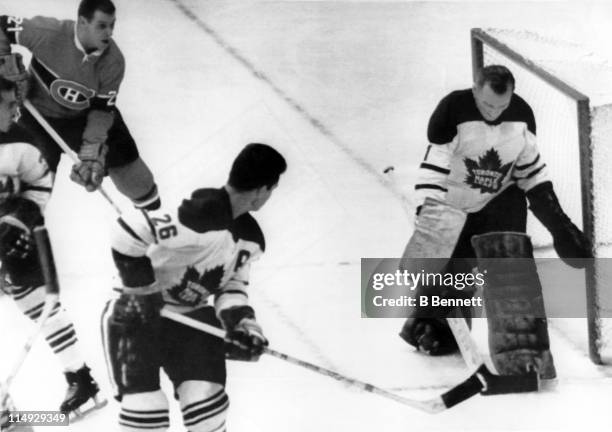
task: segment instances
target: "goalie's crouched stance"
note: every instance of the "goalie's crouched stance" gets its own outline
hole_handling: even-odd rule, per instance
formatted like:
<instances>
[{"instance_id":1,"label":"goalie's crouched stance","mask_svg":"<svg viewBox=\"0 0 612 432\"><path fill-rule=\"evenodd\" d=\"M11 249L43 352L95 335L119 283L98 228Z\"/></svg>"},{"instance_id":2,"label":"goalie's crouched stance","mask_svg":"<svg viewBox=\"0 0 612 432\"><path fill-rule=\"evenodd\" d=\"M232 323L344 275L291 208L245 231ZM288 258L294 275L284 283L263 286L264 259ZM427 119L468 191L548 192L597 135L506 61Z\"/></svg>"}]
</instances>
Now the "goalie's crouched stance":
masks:
<instances>
[{"instance_id":1,"label":"goalie's crouched stance","mask_svg":"<svg viewBox=\"0 0 612 432\"><path fill-rule=\"evenodd\" d=\"M170 427L168 401L160 386L160 367L167 374L175 390L174 396L179 401L185 427L192 432L203 432L224 431L229 400L225 391L226 375L225 358L256 361L268 343L255 319L253 309L248 306L234 307L221 312L221 319L230 339L238 343L231 344L201 331L190 328L160 316L160 311L163 304L161 293L155 292L142 295L128 294L124 292L119 298L108 303L103 317L105 349L117 400L121 401L119 421L122 431L165 431ZM221 328L213 307L204 307L186 314L193 319Z\"/></svg>"},{"instance_id":2,"label":"goalie's crouched stance","mask_svg":"<svg viewBox=\"0 0 612 432\"><path fill-rule=\"evenodd\" d=\"M526 194L515 186L511 186L494 198L479 212L469 214L464 222L459 223L454 249L431 246L435 251L434 255L419 254L426 256L450 257L454 259L441 272L468 272L477 265L475 259L502 258L496 271L502 276L487 281L484 287L485 305L488 317L492 324L490 338L491 350L500 374L516 374L531 368L537 368L541 378L554 378L555 372L549 349L549 343L540 283L536 271L531 244L528 237L523 234L526 229L526 195L532 212L552 234L557 254L569 265L576 267L584 264L585 260L567 260L566 258L592 258L590 244L581 231L574 225L561 208L550 182L544 182L530 189ZM456 351L457 344L445 319L450 309L437 308L433 311L418 307L402 328L400 335L406 342L429 354L440 355ZM454 210L443 203L426 200L417 220L417 228L407 248L424 242L414 240L415 236L423 236L423 232L442 233L447 226L418 227L432 220L439 224L447 225L450 218L452 225ZM429 286L427 291L417 294L457 296L466 294L451 288L438 293ZM511 268L509 258L522 258L531 264L523 268ZM510 301L528 306L523 309L515 308L513 316L507 316ZM447 213L447 217L427 217L432 213ZM469 321L470 309L464 307L463 314ZM430 242L434 242L438 236L430 236ZM499 234L507 231L514 234Z\"/></svg>"}]
</instances>

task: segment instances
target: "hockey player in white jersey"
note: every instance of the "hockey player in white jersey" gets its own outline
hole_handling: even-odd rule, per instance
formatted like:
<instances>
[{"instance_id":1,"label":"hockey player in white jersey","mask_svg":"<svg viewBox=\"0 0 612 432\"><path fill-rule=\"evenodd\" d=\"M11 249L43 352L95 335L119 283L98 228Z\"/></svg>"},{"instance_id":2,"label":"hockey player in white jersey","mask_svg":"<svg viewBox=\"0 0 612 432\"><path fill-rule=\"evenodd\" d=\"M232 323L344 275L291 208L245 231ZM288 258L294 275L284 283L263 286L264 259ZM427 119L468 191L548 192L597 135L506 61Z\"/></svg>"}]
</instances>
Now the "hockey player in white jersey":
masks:
<instances>
[{"instance_id":1,"label":"hockey player in white jersey","mask_svg":"<svg viewBox=\"0 0 612 432\"><path fill-rule=\"evenodd\" d=\"M533 258L529 237L525 236L528 200L533 213L551 233L556 251L561 258L588 258L592 256L590 243L563 211L556 196L536 144L536 121L528 103L514 92L514 76L505 66L493 65L481 69L472 89L453 91L443 98L431 116L428 127L429 144L419 171L419 179L416 185L417 216L421 208L438 201L468 213L464 226L458 228L453 251L448 264L443 273L470 273L476 258L498 257L507 258ZM491 351L499 371L513 374L526 370L526 363L534 362L542 378L551 378L556 375L550 351L545 317L530 320L528 327L519 328L520 317L499 334L490 334ZM457 345L444 317L452 308L417 308L402 329L400 335L406 342L429 354L438 355L457 350ZM512 287L514 293L523 292L537 299L538 305L532 304L534 310L543 310L539 281L534 269L527 279L531 286ZM449 297L472 296L471 292L441 287L429 287L421 290L423 295L439 295ZM478 240L473 237L492 232L510 232L518 234L482 237ZM502 292L506 287L490 287L490 293ZM419 223L426 224L417 217L416 235L419 230ZM430 232L436 232L436 227L424 227ZM533 311L525 310L525 316L533 316ZM469 319L470 310L463 311ZM488 319L495 319L491 315L487 309ZM444 221L444 215L440 215L439 221Z\"/></svg>"},{"instance_id":2,"label":"hockey player in white jersey","mask_svg":"<svg viewBox=\"0 0 612 432\"><path fill-rule=\"evenodd\" d=\"M119 218L112 239L112 253L123 285L115 289L119 297L109 302L103 314L103 339L110 377L121 405L119 423L123 431L166 431L169 426L168 397L160 390L159 372L162 368L174 385L175 397L179 400L185 427L192 432L225 432L225 420L229 403L225 390L226 375L225 358L256 361L268 343L248 302L249 267L265 250L264 236L250 212L259 210L268 200L286 168L286 161L276 150L266 144L248 144L234 160L226 185L218 189L198 189L176 209L160 209L147 214L136 213ZM229 337L241 343L240 347L161 317L160 309L164 306L209 324L225 328Z\"/></svg>"},{"instance_id":3,"label":"hockey player in white jersey","mask_svg":"<svg viewBox=\"0 0 612 432\"><path fill-rule=\"evenodd\" d=\"M31 144L28 134L13 122L17 113L16 84L0 77L0 259L2 264L3 290L12 297L21 311L29 318L35 321L41 316L45 297L44 279L31 233L35 226L44 224L43 212L51 193L53 176L39 150ZM65 399L59 408L63 412L74 412L98 393L98 387L83 359L73 324L61 304L57 303L42 331L49 345L63 366L69 387Z\"/></svg>"}]
</instances>

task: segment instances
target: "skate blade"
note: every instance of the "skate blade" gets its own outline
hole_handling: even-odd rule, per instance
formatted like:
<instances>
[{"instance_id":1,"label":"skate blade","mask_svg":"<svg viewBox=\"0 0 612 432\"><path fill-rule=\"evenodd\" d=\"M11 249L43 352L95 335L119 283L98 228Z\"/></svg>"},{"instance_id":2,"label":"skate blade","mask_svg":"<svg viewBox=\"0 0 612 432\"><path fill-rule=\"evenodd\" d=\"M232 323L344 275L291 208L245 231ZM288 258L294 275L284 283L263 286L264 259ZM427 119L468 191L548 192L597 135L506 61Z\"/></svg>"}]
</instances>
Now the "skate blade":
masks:
<instances>
[{"instance_id":1,"label":"skate blade","mask_svg":"<svg viewBox=\"0 0 612 432\"><path fill-rule=\"evenodd\" d=\"M80 420L87 415L92 412L100 409L104 407L108 404L108 400L97 396L94 397L77 409L71 412L70 413L70 423L76 422Z\"/></svg>"}]
</instances>

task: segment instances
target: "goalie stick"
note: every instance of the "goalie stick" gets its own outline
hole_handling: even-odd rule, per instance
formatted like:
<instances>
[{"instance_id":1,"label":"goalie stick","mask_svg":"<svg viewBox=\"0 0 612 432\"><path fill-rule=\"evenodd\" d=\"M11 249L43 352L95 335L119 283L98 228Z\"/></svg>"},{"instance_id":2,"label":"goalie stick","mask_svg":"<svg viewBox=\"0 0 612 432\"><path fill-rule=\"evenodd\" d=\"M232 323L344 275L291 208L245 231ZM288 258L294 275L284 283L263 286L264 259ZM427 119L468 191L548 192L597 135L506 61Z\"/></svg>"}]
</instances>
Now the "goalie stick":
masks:
<instances>
[{"instance_id":1,"label":"goalie stick","mask_svg":"<svg viewBox=\"0 0 612 432\"><path fill-rule=\"evenodd\" d=\"M365 391L379 395L419 410L432 414L441 412L458 404L479 393L483 387L482 371L477 371L464 381L439 396L426 400L419 400L403 397L371 384L345 376L339 373L275 350L265 346L264 353L293 364L332 378ZM231 343L238 344L237 342L226 338L226 331L164 308L160 313L163 317L223 339Z\"/></svg>"},{"instance_id":2,"label":"goalie stick","mask_svg":"<svg viewBox=\"0 0 612 432\"><path fill-rule=\"evenodd\" d=\"M6 379L0 386L0 408L6 405L8 399L10 386L24 363L27 356L45 324L58 300L59 294L59 286L49 239L47 230L44 226L34 227L33 232L42 269L46 284L46 293L45 300L42 312L39 318L35 329L27 339L14 365Z\"/></svg>"},{"instance_id":3,"label":"goalie stick","mask_svg":"<svg viewBox=\"0 0 612 432\"><path fill-rule=\"evenodd\" d=\"M461 315L460 310L456 309L457 316L448 316L446 320L452 332L464 360L470 371L480 379L482 387L477 393L484 395L490 395L529 392L540 390L540 383L537 371L531 371L525 375L512 375L505 376L493 374L486 365L477 345L471 335L470 330L465 320ZM427 227L416 227L415 232L404 253L404 258L413 259L431 258L431 254L424 250L432 240L432 234L436 237L459 237L459 229L453 234L448 229L442 230L432 230ZM448 219L454 219L455 224L459 227L463 227L466 216L465 212L442 203L428 198L422 208L419 217L429 220L434 220L440 216L439 214L427 214L433 205L445 208ZM437 257L450 257L455 245L449 241L443 241L436 248ZM388 177L392 187L398 190L397 182L394 173L394 167L390 166L383 171ZM406 200L402 198L402 207L409 216L411 211L408 206ZM420 234L423 238L415 239ZM431 207L427 205L433 203Z\"/></svg>"}]
</instances>

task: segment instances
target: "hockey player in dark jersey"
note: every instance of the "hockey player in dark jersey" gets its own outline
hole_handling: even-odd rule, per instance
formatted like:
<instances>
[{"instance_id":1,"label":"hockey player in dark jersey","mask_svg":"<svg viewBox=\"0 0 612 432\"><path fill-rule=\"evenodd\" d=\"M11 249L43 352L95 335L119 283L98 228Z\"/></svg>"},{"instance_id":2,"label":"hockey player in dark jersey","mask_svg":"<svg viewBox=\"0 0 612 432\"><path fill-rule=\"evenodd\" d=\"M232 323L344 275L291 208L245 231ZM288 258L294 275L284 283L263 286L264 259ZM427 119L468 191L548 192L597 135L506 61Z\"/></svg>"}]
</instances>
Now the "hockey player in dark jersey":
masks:
<instances>
[{"instance_id":1,"label":"hockey player in dark jersey","mask_svg":"<svg viewBox=\"0 0 612 432\"><path fill-rule=\"evenodd\" d=\"M514 92L514 76L505 66L493 65L485 67L480 71L472 89L455 91L443 98L431 116L428 127L429 144L419 171L419 178L415 187L417 196L417 215L428 199L440 201L467 212L467 221L457 231L458 237L449 263L442 273L453 272L469 273L475 264L476 251L470 242L475 235L494 232L526 233L527 200L532 212L552 234L556 250L561 258L587 258L592 256L589 242L562 210L536 145L536 125L533 113L527 102ZM408 318L400 334L403 339L420 350L433 355L445 354L457 350L457 345L444 317L451 309L416 308L412 317ZM499 342L500 356L509 358L521 350L534 354L542 378L552 378L555 374L549 350L548 334L545 320L535 320L530 331L537 333L531 338L518 338L511 334L490 336L489 341ZM454 297L473 294L443 287L427 288L421 294ZM511 237L522 245L513 249L530 254L531 246L526 236ZM509 340L518 340L516 347L504 346L503 337ZM509 249L503 243L497 250ZM529 341L525 347L520 344L525 340ZM469 316L470 310L464 310L464 315ZM505 242L509 237L501 236Z\"/></svg>"},{"instance_id":2,"label":"hockey player in dark jersey","mask_svg":"<svg viewBox=\"0 0 612 432\"><path fill-rule=\"evenodd\" d=\"M0 78L0 257L3 282L2 289L13 298L20 310L29 318L35 321L41 316L45 299L45 282L31 233L34 227L44 224L43 212L51 193L53 176L39 150L31 144L27 133L12 121L17 113L16 83ZM98 386L89 373L89 369L85 364L74 326L61 304L57 303L41 332L63 367L69 386L65 400L58 409L65 412L78 410L98 393Z\"/></svg>"},{"instance_id":3,"label":"hockey player in dark jersey","mask_svg":"<svg viewBox=\"0 0 612 432\"><path fill-rule=\"evenodd\" d=\"M276 150L264 144L249 144L239 154L233 163L227 184L219 189L198 189L176 209L162 209L145 214L136 212L119 219L112 240L112 254L123 285L116 289L118 298L109 302L103 315L103 339L110 377L121 405L119 422L123 431L163 431L169 428L168 399L160 389L159 370L163 369L174 385L175 397L179 400L185 427L192 432L225 432L225 420L229 402L225 390L226 373L225 358L256 361L268 343L255 319L255 312L248 302L249 267L265 250L264 236L258 224L249 212L259 210L268 200L286 168L286 161ZM164 307L225 329L229 337L240 342L241 348L231 344L225 346L222 340L161 317L160 309Z\"/></svg>"},{"instance_id":4,"label":"hockey player in dark jersey","mask_svg":"<svg viewBox=\"0 0 612 432\"><path fill-rule=\"evenodd\" d=\"M106 174L110 176L117 188L139 208L152 209L159 206L159 197L152 173L140 157L136 144L115 104L125 69L124 57L112 38L115 21L115 8L111 0L82 0L79 6L77 22L37 16L30 19L0 15L0 75L22 83L29 82L19 54L11 54L10 44L20 44L33 52L29 70L31 75L28 98L55 130L79 156L80 162L74 165L71 178L91 192L97 188ZM23 110L20 124L32 134L45 155L52 170L56 170L61 154L59 147L27 110Z\"/></svg>"}]
</instances>

